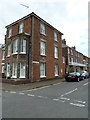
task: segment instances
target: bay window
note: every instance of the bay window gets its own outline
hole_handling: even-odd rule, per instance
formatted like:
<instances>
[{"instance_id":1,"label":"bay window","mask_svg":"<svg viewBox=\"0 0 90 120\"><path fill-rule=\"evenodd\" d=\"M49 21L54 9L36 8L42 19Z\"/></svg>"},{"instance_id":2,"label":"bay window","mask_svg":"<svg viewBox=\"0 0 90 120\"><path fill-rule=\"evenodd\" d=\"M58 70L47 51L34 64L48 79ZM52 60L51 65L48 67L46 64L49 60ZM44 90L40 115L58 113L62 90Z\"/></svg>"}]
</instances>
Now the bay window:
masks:
<instances>
[{"instance_id":1,"label":"bay window","mask_svg":"<svg viewBox=\"0 0 90 120\"><path fill-rule=\"evenodd\" d=\"M13 63L12 66L12 78L17 78L17 63Z\"/></svg>"},{"instance_id":2,"label":"bay window","mask_svg":"<svg viewBox=\"0 0 90 120\"><path fill-rule=\"evenodd\" d=\"M25 75L26 71L25 73L26 69L26 64L22 62L20 64L20 78L25 78Z\"/></svg>"}]
</instances>

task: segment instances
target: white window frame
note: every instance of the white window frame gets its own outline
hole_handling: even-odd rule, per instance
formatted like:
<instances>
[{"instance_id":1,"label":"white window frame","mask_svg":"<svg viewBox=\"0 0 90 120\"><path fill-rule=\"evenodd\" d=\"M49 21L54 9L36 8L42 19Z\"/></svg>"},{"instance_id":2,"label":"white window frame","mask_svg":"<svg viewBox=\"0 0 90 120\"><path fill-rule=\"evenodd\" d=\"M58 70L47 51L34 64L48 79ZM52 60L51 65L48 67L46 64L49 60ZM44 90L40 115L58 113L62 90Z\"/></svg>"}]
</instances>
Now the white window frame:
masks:
<instances>
[{"instance_id":1,"label":"white window frame","mask_svg":"<svg viewBox=\"0 0 90 120\"><path fill-rule=\"evenodd\" d=\"M20 63L20 77L19 78L26 78L26 63L22 62ZM23 67L22 69L21 67ZM23 71L24 70L24 71ZM23 73L22 73L23 72Z\"/></svg>"},{"instance_id":2,"label":"white window frame","mask_svg":"<svg viewBox=\"0 0 90 120\"><path fill-rule=\"evenodd\" d=\"M58 47L56 45L54 48L54 56L57 60L58 56Z\"/></svg>"},{"instance_id":3,"label":"white window frame","mask_svg":"<svg viewBox=\"0 0 90 120\"><path fill-rule=\"evenodd\" d=\"M73 55L73 50L71 48L71 55Z\"/></svg>"},{"instance_id":4,"label":"white window frame","mask_svg":"<svg viewBox=\"0 0 90 120\"><path fill-rule=\"evenodd\" d=\"M11 44L8 44L7 56L8 58L11 54Z\"/></svg>"},{"instance_id":5,"label":"white window frame","mask_svg":"<svg viewBox=\"0 0 90 120\"><path fill-rule=\"evenodd\" d=\"M45 24L41 23L40 26L40 33L44 35L46 35L46 29Z\"/></svg>"},{"instance_id":6,"label":"white window frame","mask_svg":"<svg viewBox=\"0 0 90 120\"><path fill-rule=\"evenodd\" d=\"M71 62L73 63L73 58L71 58Z\"/></svg>"},{"instance_id":7,"label":"white window frame","mask_svg":"<svg viewBox=\"0 0 90 120\"><path fill-rule=\"evenodd\" d=\"M70 56L68 54L68 63L70 63Z\"/></svg>"},{"instance_id":8,"label":"white window frame","mask_svg":"<svg viewBox=\"0 0 90 120\"><path fill-rule=\"evenodd\" d=\"M5 66L3 64L2 67L2 73L4 73Z\"/></svg>"},{"instance_id":9,"label":"white window frame","mask_svg":"<svg viewBox=\"0 0 90 120\"><path fill-rule=\"evenodd\" d=\"M55 64L55 76L58 76L59 74L58 64Z\"/></svg>"},{"instance_id":10,"label":"white window frame","mask_svg":"<svg viewBox=\"0 0 90 120\"><path fill-rule=\"evenodd\" d=\"M17 78L17 63L12 63L12 78Z\"/></svg>"},{"instance_id":11,"label":"white window frame","mask_svg":"<svg viewBox=\"0 0 90 120\"><path fill-rule=\"evenodd\" d=\"M11 64L7 63L7 77L10 77L10 65Z\"/></svg>"},{"instance_id":12,"label":"white window frame","mask_svg":"<svg viewBox=\"0 0 90 120\"><path fill-rule=\"evenodd\" d=\"M26 40L25 39L21 39L20 42L20 54L26 54Z\"/></svg>"},{"instance_id":13,"label":"white window frame","mask_svg":"<svg viewBox=\"0 0 90 120\"><path fill-rule=\"evenodd\" d=\"M46 42L42 41L40 43L40 55L42 55L46 56Z\"/></svg>"},{"instance_id":14,"label":"white window frame","mask_svg":"<svg viewBox=\"0 0 90 120\"><path fill-rule=\"evenodd\" d=\"M2 60L5 60L5 50L3 50L2 53Z\"/></svg>"},{"instance_id":15,"label":"white window frame","mask_svg":"<svg viewBox=\"0 0 90 120\"><path fill-rule=\"evenodd\" d=\"M57 41L58 41L58 36L57 32L54 31L54 40Z\"/></svg>"},{"instance_id":16,"label":"white window frame","mask_svg":"<svg viewBox=\"0 0 90 120\"><path fill-rule=\"evenodd\" d=\"M62 57L62 62L65 63L65 59L66 58Z\"/></svg>"},{"instance_id":17,"label":"white window frame","mask_svg":"<svg viewBox=\"0 0 90 120\"><path fill-rule=\"evenodd\" d=\"M24 32L24 23L23 22L19 24L19 34Z\"/></svg>"},{"instance_id":18,"label":"white window frame","mask_svg":"<svg viewBox=\"0 0 90 120\"><path fill-rule=\"evenodd\" d=\"M46 77L46 63L41 62L40 65L40 78Z\"/></svg>"},{"instance_id":19,"label":"white window frame","mask_svg":"<svg viewBox=\"0 0 90 120\"><path fill-rule=\"evenodd\" d=\"M12 28L9 28L8 31L8 37L9 39L12 35Z\"/></svg>"},{"instance_id":20,"label":"white window frame","mask_svg":"<svg viewBox=\"0 0 90 120\"><path fill-rule=\"evenodd\" d=\"M68 54L70 54L70 48L68 48Z\"/></svg>"},{"instance_id":21,"label":"white window frame","mask_svg":"<svg viewBox=\"0 0 90 120\"><path fill-rule=\"evenodd\" d=\"M13 54L18 54L18 39L17 39L13 41Z\"/></svg>"}]
</instances>

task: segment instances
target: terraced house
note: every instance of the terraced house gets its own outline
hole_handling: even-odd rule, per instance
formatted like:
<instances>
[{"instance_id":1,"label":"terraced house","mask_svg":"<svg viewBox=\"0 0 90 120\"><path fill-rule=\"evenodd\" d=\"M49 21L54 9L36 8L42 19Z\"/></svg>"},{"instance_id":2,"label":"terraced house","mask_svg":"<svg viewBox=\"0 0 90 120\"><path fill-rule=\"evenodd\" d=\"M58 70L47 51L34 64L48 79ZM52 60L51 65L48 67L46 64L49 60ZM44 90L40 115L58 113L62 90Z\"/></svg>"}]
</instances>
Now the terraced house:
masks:
<instances>
[{"instance_id":1,"label":"terraced house","mask_svg":"<svg viewBox=\"0 0 90 120\"><path fill-rule=\"evenodd\" d=\"M62 37L63 33L62 33L51 25L38 16L34 13L32 11L32 13L16 21L11 24L6 26L7 31L6 34L6 40L5 59L5 75L8 81L8 79L9 79L17 81L26 80L30 80L31 82L39 80L46 79L61 78L63 74L62 67Z\"/></svg>"},{"instance_id":2,"label":"terraced house","mask_svg":"<svg viewBox=\"0 0 90 120\"><path fill-rule=\"evenodd\" d=\"M62 41L62 56L66 58L65 61L66 65L65 63L65 67L64 70L65 68L65 73L67 73L71 71L78 71L87 70L88 68L88 62L89 58L81 53L77 51L75 45L74 47L70 47L66 45L66 41L64 38Z\"/></svg>"}]
</instances>

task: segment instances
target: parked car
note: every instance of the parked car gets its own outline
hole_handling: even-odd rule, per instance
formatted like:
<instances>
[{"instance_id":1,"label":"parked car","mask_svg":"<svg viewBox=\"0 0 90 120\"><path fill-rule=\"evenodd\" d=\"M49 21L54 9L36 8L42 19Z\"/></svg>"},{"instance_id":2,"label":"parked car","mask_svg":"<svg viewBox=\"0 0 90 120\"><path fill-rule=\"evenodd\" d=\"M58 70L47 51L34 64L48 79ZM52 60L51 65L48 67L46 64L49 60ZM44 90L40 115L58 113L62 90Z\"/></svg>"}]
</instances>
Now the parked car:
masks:
<instances>
[{"instance_id":1,"label":"parked car","mask_svg":"<svg viewBox=\"0 0 90 120\"><path fill-rule=\"evenodd\" d=\"M82 74L80 75L84 77L84 79L89 78L89 73L87 71L83 71L79 73Z\"/></svg>"},{"instance_id":2,"label":"parked car","mask_svg":"<svg viewBox=\"0 0 90 120\"><path fill-rule=\"evenodd\" d=\"M78 81L78 82L83 79L85 78L82 76L81 75L79 72L71 72L73 73L69 73L65 76L65 80L68 81Z\"/></svg>"}]
</instances>

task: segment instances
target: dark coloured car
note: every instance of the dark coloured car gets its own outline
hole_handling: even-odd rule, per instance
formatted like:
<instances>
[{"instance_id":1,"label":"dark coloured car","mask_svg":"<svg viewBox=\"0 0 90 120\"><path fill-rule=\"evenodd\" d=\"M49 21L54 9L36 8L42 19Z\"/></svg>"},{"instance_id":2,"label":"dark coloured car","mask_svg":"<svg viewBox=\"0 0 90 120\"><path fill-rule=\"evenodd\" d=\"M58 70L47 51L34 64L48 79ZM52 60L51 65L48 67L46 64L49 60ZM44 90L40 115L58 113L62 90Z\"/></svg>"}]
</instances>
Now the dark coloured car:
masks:
<instances>
[{"instance_id":1,"label":"dark coloured car","mask_svg":"<svg viewBox=\"0 0 90 120\"><path fill-rule=\"evenodd\" d=\"M81 75L79 72L71 72L73 73L69 73L65 76L65 80L68 81L78 81L78 82L83 79L85 78L82 76Z\"/></svg>"},{"instance_id":2,"label":"dark coloured car","mask_svg":"<svg viewBox=\"0 0 90 120\"><path fill-rule=\"evenodd\" d=\"M80 75L84 77L84 79L89 78L89 73L87 71L83 71L79 73L82 74Z\"/></svg>"}]
</instances>

